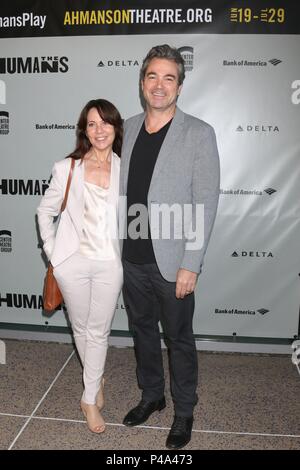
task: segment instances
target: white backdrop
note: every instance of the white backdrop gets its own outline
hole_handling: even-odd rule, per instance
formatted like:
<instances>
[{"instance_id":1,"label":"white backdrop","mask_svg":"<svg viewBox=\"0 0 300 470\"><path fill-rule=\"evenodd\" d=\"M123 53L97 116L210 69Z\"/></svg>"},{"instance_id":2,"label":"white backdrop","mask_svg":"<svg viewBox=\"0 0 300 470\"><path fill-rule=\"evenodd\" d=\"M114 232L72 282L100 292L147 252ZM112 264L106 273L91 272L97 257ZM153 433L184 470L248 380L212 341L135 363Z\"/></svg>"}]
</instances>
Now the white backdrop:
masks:
<instances>
[{"instance_id":1,"label":"white backdrop","mask_svg":"<svg viewBox=\"0 0 300 470\"><path fill-rule=\"evenodd\" d=\"M265 35L174 34L166 35L56 37L0 39L1 56L6 58L0 67L7 67L0 74L0 150L1 154L0 201L1 218L0 227L0 322L33 325L66 326L66 317L60 310L50 317L43 315L41 301L42 284L45 268L38 242L35 213L42 191L50 176L53 163L65 157L75 145L75 127L80 111L89 99L101 97L113 102L125 118L141 111L138 82L139 70L143 57L153 45L167 43L176 47L192 46L192 70L188 72L178 104L182 110L208 121L216 130L221 163L221 191L217 219L197 288L194 330L197 335L232 335L256 337L291 338L298 333L300 293L299 286L300 185L299 140L300 118L299 94L295 80L300 79L300 65L297 59L300 48L300 38L296 35ZM9 70L8 57L36 58L34 72ZM112 329L127 331L127 318L121 298ZM51 64L58 62L58 72L42 73L38 71L43 56Z\"/></svg>"}]
</instances>

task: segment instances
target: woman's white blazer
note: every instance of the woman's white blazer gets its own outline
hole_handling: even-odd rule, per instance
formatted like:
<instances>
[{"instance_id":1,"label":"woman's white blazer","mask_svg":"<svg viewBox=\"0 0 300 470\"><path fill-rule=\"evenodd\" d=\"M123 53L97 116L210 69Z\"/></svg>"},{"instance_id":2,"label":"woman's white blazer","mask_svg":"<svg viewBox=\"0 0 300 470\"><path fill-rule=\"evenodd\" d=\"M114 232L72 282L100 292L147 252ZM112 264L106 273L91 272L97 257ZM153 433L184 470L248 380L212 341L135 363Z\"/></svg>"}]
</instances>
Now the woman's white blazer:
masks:
<instances>
[{"instance_id":1,"label":"woman's white blazer","mask_svg":"<svg viewBox=\"0 0 300 470\"><path fill-rule=\"evenodd\" d=\"M67 158L54 164L52 172L52 178L49 187L46 191L37 210L40 234L43 241L43 248L48 258L54 267L61 263L77 251L78 251L83 228L84 206L84 165L80 160L76 160L75 164L66 208L61 215L57 229L53 219L60 214L60 209L63 201L71 163L71 159ZM111 236L115 241L117 250L119 251L118 230L117 224L118 210L120 159L116 154L113 154L111 168L110 183L108 197L108 202L110 210L110 225Z\"/></svg>"}]
</instances>

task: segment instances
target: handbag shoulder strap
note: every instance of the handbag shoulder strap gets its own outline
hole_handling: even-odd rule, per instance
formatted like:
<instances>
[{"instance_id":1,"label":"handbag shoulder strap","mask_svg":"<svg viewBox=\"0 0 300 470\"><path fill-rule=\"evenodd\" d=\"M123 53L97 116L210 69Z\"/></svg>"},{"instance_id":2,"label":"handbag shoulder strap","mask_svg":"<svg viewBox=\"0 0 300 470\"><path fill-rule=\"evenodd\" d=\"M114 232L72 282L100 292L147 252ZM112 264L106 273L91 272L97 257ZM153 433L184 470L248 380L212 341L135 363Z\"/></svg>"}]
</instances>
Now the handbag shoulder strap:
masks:
<instances>
[{"instance_id":1,"label":"handbag shoulder strap","mask_svg":"<svg viewBox=\"0 0 300 470\"><path fill-rule=\"evenodd\" d=\"M68 177L66 188L65 192L64 199L61 206L61 211L62 213L65 209L67 203L69 191L71 183L73 171L75 163L75 161L72 157L71 160L71 164Z\"/></svg>"}]
</instances>

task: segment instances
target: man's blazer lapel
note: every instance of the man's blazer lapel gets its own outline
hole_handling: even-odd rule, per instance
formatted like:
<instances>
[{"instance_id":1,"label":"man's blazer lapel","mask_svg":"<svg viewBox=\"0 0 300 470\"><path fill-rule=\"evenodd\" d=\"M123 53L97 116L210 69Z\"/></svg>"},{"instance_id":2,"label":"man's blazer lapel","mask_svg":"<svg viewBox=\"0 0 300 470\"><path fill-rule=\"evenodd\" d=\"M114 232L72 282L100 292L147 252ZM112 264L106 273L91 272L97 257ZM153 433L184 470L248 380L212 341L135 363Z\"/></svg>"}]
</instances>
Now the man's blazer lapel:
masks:
<instances>
[{"instance_id":1,"label":"man's blazer lapel","mask_svg":"<svg viewBox=\"0 0 300 470\"><path fill-rule=\"evenodd\" d=\"M126 137L127 141L127 145L123 146L122 153L121 164L123 167L121 174L122 178L121 184L122 184L121 190L123 195L127 195L127 186L129 170L130 161L133 148L145 118L145 113L141 113L143 114L138 115L136 119L131 126L126 129L127 136Z\"/></svg>"},{"instance_id":2,"label":"man's blazer lapel","mask_svg":"<svg viewBox=\"0 0 300 470\"><path fill-rule=\"evenodd\" d=\"M172 122L164 140L159 153L157 159L152 176L149 192L152 190L154 185L155 185L156 181L161 181L158 177L161 172L163 167L168 160L171 155L176 155L181 156L180 147L180 142L182 141L182 137L184 117L184 113L178 108L176 108L176 112Z\"/></svg>"}]
</instances>

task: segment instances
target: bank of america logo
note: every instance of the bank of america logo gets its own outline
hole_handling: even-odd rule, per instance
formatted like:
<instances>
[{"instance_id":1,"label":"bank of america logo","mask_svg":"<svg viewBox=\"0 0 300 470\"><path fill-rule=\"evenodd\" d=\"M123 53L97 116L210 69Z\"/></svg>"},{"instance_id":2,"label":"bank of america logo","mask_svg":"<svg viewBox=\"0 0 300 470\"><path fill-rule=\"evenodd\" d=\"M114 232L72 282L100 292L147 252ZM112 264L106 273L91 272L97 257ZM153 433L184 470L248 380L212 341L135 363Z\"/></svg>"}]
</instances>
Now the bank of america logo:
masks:
<instances>
[{"instance_id":1,"label":"bank of america logo","mask_svg":"<svg viewBox=\"0 0 300 470\"><path fill-rule=\"evenodd\" d=\"M269 64L270 63L274 66L275 66L282 62L281 60L277 59L274 58L274 59L269 60Z\"/></svg>"},{"instance_id":2,"label":"bank of america logo","mask_svg":"<svg viewBox=\"0 0 300 470\"><path fill-rule=\"evenodd\" d=\"M265 192L269 195L271 195L276 192L278 192L274 189L272 188L268 188L263 191Z\"/></svg>"},{"instance_id":3,"label":"bank of america logo","mask_svg":"<svg viewBox=\"0 0 300 470\"><path fill-rule=\"evenodd\" d=\"M181 55L184 60L185 71L191 71L193 70L194 52L193 47L189 46L184 46L180 48L177 48Z\"/></svg>"},{"instance_id":4,"label":"bank of america logo","mask_svg":"<svg viewBox=\"0 0 300 470\"><path fill-rule=\"evenodd\" d=\"M260 309L258 309L257 312L258 312L262 315L265 315L268 311L269 313L269 310L262 308Z\"/></svg>"}]
</instances>

